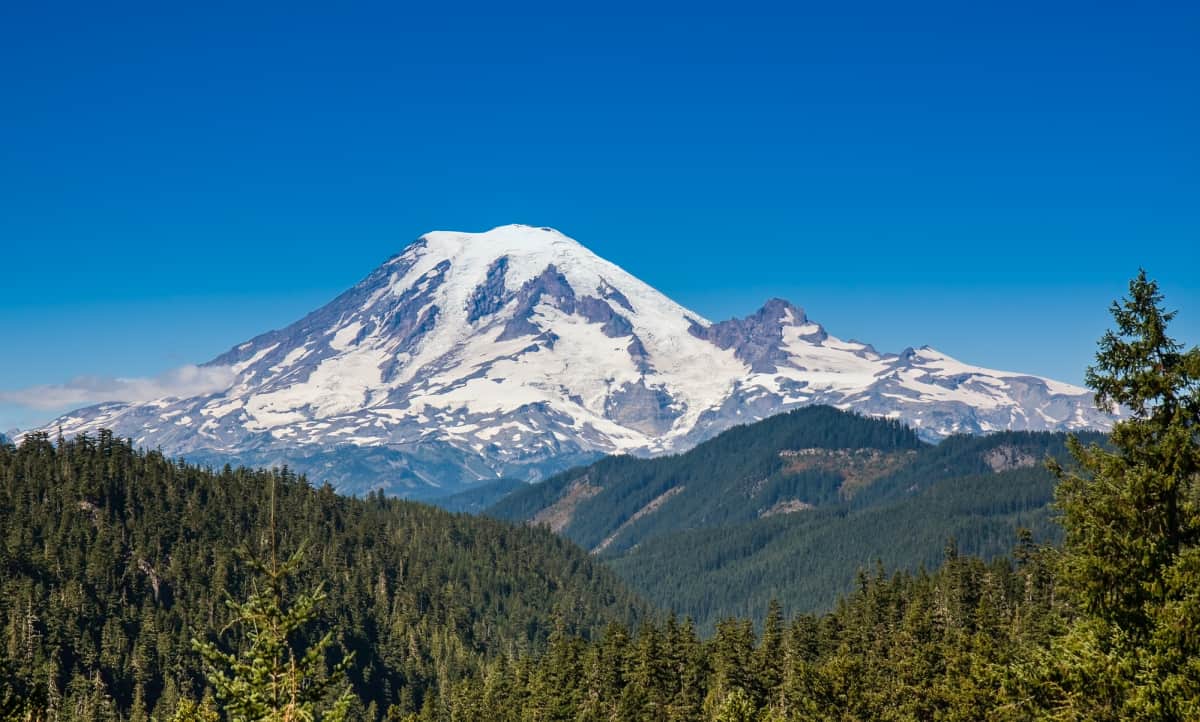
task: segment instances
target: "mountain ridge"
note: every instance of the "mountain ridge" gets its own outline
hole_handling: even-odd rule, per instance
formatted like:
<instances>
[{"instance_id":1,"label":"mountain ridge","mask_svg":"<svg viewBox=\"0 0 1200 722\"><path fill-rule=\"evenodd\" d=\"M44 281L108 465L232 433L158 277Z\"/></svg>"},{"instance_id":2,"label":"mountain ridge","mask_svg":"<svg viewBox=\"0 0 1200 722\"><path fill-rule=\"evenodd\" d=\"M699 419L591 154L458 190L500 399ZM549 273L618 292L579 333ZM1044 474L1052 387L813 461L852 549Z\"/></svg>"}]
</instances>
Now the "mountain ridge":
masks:
<instances>
[{"instance_id":1,"label":"mountain ridge","mask_svg":"<svg viewBox=\"0 0 1200 722\"><path fill-rule=\"evenodd\" d=\"M703 630L734 613L758 618L773 597L791 611L821 611L851 589L857 572L881 561L889 569L914 571L938 566L949 539L964 553L989 557L1009 552L1023 528L1041 543L1062 539L1050 508L1056 481L1044 464L1048 457L1070 466L1066 433L1011 432L952 436L935 445L923 442L901 424L818 406L798 409L726 431L684 453L650 459L610 457L513 491L484 512L504 520L546 527L608 562L636 591L659 606L693 618ZM1104 444L1102 434L1082 433L1081 442Z\"/></svg>"},{"instance_id":2,"label":"mountain ridge","mask_svg":"<svg viewBox=\"0 0 1200 722\"><path fill-rule=\"evenodd\" d=\"M1088 391L1049 379L970 366L926 346L896 354L881 353L868 344L838 339L788 301L773 298L751 316L714 323L685 308L557 230L525 226L502 226L482 233L432 232L424 235L335 299L292 324L241 343L205 365L229 370L229 387L204 396L133 403L111 402L68 413L42 428L72 434L104 428L195 461L274 465L285 463L353 494L375 489L418 498L451 494L481 480L509 477L533 480L607 454L655 455L683 451L731 426L807 405L824 404L909 423L926 439L1010 429L1077 430L1108 427L1110 420L1093 407Z\"/></svg>"}]
</instances>

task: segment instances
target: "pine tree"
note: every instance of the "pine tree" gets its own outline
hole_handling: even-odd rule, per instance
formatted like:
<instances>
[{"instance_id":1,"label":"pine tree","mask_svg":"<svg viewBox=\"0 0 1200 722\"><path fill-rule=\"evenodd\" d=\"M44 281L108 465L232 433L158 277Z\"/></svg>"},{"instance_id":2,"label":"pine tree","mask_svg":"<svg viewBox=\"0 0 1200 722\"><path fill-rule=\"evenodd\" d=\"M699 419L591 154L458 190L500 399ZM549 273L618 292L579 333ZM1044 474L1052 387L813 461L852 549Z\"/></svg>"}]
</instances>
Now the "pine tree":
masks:
<instances>
[{"instance_id":1,"label":"pine tree","mask_svg":"<svg viewBox=\"0 0 1200 722\"><path fill-rule=\"evenodd\" d=\"M640 628L630 653L626 675L628 683L622 695L618 717L645 720L666 720L667 708L673 693L672 684L673 679L667 654L666 641L653 623L645 622Z\"/></svg>"},{"instance_id":2,"label":"pine tree","mask_svg":"<svg viewBox=\"0 0 1200 722\"><path fill-rule=\"evenodd\" d=\"M30 682L26 674L14 664L0 658L0 720L36 720L43 719L44 714L49 705L46 690Z\"/></svg>"},{"instance_id":3,"label":"pine tree","mask_svg":"<svg viewBox=\"0 0 1200 722\"><path fill-rule=\"evenodd\" d=\"M673 636L668 639L669 651L668 659L673 675L676 680L676 691L670 707L670 719L678 721L700 719L705 694L706 670L702 647L697 636L693 620L688 616L682 623L676 627Z\"/></svg>"},{"instance_id":4,"label":"pine tree","mask_svg":"<svg viewBox=\"0 0 1200 722\"><path fill-rule=\"evenodd\" d=\"M755 644L753 628L749 620L726 619L717 624L715 636L710 646L713 673L705 703L706 711L715 714L730 694L739 689L753 707L756 703L755 699L758 688L753 662Z\"/></svg>"},{"instance_id":5,"label":"pine tree","mask_svg":"<svg viewBox=\"0 0 1200 722\"><path fill-rule=\"evenodd\" d=\"M243 551L244 560L258 575L263 585L244 602L226 601L234 618L227 628L238 627L248 644L240 653L226 652L210 641L193 640L193 646L205 660L207 677L229 718L236 721L307 722L319 718L327 722L343 722L353 698L348 686L330 705L326 703L336 687L343 682L352 657L346 656L329 674L325 673L325 652L333 643L333 631L328 632L305 650L298 649L298 637L317 616L317 608L327 597L321 587L292 596L289 586L303 559L303 545L284 563L278 563L275 546L274 498L272 494L269 535L270 559L265 564Z\"/></svg>"},{"instance_id":6,"label":"pine tree","mask_svg":"<svg viewBox=\"0 0 1200 722\"><path fill-rule=\"evenodd\" d=\"M1200 347L1185 351L1166 331L1176 313L1164 310L1158 286L1142 272L1130 283L1129 297L1113 304L1112 312L1117 328L1101 338L1096 364L1088 370L1087 381L1101 407L1126 409L1129 417L1116 424L1110 438L1111 449L1073 443L1071 449L1084 473L1068 473L1052 464L1060 479L1058 503L1066 533L1061 579L1082 614L1051 654L1058 662L1049 664L1050 705L1060 704L1064 717L1184 719L1200 719L1200 441Z\"/></svg>"},{"instance_id":7,"label":"pine tree","mask_svg":"<svg viewBox=\"0 0 1200 722\"><path fill-rule=\"evenodd\" d=\"M185 699L180 701L170 722L219 722L219 715L212 705L210 700L197 703L191 700Z\"/></svg>"},{"instance_id":8,"label":"pine tree","mask_svg":"<svg viewBox=\"0 0 1200 722\"><path fill-rule=\"evenodd\" d=\"M783 635L783 614L781 604L775 599L771 599L764 622L761 642L754 655L754 663L756 678L764 693L764 702L770 707L783 707L782 683L784 658Z\"/></svg>"},{"instance_id":9,"label":"pine tree","mask_svg":"<svg viewBox=\"0 0 1200 722\"><path fill-rule=\"evenodd\" d=\"M568 636L563 620L559 619L550 637L547 652L532 681L533 700L527 713L528 719L552 722L572 719L580 696L582 681L582 672L579 652L580 642Z\"/></svg>"}]
</instances>

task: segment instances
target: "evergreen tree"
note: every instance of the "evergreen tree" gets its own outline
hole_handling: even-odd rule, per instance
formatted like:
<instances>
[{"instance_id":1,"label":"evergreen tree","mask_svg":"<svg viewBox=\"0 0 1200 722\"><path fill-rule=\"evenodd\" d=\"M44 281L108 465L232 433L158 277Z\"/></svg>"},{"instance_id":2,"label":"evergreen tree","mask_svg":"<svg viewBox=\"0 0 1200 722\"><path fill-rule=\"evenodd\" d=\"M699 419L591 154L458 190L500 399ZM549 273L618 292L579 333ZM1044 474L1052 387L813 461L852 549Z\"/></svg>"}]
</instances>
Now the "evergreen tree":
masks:
<instances>
[{"instance_id":1,"label":"evergreen tree","mask_svg":"<svg viewBox=\"0 0 1200 722\"><path fill-rule=\"evenodd\" d=\"M769 707L779 708L783 706L782 689L782 671L784 662L783 635L783 614L781 604L775 599L771 599L763 625L762 639L754 655L754 667L759 686L763 692L764 700Z\"/></svg>"},{"instance_id":2,"label":"evergreen tree","mask_svg":"<svg viewBox=\"0 0 1200 722\"><path fill-rule=\"evenodd\" d=\"M1060 580L1082 613L1049 656L1045 693L1050 704L1060 706L1064 718L1119 719L1125 718L1200 719L1200 441L1200 347L1185 351L1166 331L1176 313L1165 311L1157 284L1142 271L1130 284L1128 297L1111 306L1117 329L1107 332L1101 341L1096 364L1088 370L1087 383L1095 390L1097 405L1125 409L1130 416L1116 424L1110 438L1111 449L1072 443L1072 450L1084 473L1075 475L1053 465L1060 478L1058 501L1066 536Z\"/></svg>"},{"instance_id":3,"label":"evergreen tree","mask_svg":"<svg viewBox=\"0 0 1200 722\"><path fill-rule=\"evenodd\" d=\"M327 597L320 585L314 590L293 595L289 587L291 578L298 572L304 553L303 546L282 564L277 560L274 497L272 492L269 535L270 559L265 563L243 552L244 559L257 573L262 585L243 602L226 601L234 616L227 628L238 628L247 643L238 653L224 651L211 641L193 640L193 645L207 663L207 675L228 717L236 722L308 722L319 719L329 722L343 722L354 698L348 686L330 704L328 699L336 687L342 684L352 659L348 654L327 674L325 667L325 653L333 644L334 631L330 631L303 650L301 636L317 615L317 608Z\"/></svg>"}]
</instances>

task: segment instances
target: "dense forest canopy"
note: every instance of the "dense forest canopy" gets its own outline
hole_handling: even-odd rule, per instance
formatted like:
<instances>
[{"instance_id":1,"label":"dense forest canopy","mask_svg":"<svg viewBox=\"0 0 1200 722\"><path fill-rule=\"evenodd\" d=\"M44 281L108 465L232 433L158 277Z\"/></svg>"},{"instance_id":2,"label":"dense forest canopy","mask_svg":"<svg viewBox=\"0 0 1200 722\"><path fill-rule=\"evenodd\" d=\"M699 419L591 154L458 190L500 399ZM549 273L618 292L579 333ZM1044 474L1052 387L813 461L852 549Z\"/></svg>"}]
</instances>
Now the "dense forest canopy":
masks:
<instances>
[{"instance_id":1,"label":"dense forest canopy","mask_svg":"<svg viewBox=\"0 0 1200 722\"><path fill-rule=\"evenodd\" d=\"M476 673L485 658L538 649L557 626L589 637L614 620L633 621L641 607L614 576L569 542L542 530L448 512L377 495L361 500L338 496L328 487L316 489L287 471L208 470L133 449L128 441L105 434L55 442L33 434L18 447L0 444L0 634L0 653L12 682L76 720L170 711L181 697L201 697L206 685L191 639L212 637L227 621L226 599L245 597L256 577L235 551L243 545L258 553L265 543L274 487L279 551L286 556L306 541L310 547L294 580L301 588L324 582L327 596L312 636L334 629L337 646L355 655L349 677L366 710L417 710L430 689Z\"/></svg>"}]
</instances>

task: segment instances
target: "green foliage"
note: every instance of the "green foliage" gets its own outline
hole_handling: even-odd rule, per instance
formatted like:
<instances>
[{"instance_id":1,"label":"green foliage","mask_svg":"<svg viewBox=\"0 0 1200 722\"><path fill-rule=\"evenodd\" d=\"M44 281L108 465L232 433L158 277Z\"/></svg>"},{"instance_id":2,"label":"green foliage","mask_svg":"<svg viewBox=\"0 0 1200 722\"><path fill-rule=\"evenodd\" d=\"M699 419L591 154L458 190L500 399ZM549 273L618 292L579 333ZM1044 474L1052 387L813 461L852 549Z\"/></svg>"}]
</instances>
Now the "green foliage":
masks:
<instances>
[{"instance_id":1,"label":"green foliage","mask_svg":"<svg viewBox=\"0 0 1200 722\"><path fill-rule=\"evenodd\" d=\"M639 699L660 697L683 685L684 669L706 699L698 720L852 719L945 720L999 719L1122 720L1200 720L1200 349L1185 351L1165 333L1172 314L1163 311L1157 287L1142 274L1130 285L1130 298L1113 306L1118 329L1106 335L1088 379L1100 404L1120 404L1131 415L1115 427L1109 447L1072 440L1069 445L1082 471L1068 474L1057 459L1048 464L1061 481L1056 494L1066 537L1063 550L1035 547L1032 533L1022 531L1012 562L963 556L955 543L945 545L943 566L935 573L859 574L856 589L826 615L795 617L787 634L781 635L779 606L769 606L757 647L748 620L722 620L700 656L657 682L658 688L639 688ZM1003 501L978 499L987 485L1036 478L1018 469L994 475L975 474L953 481L953 472L913 481L924 507L967 510ZM719 549L748 543L762 550L778 542L757 523L746 526L746 542L722 532ZM590 718L658 719L662 717L611 703L589 711ZM844 517L870 518L870 496L890 493L882 483ZM685 546L667 560L695 558L702 532L685 537ZM943 460L980 458L959 453L969 444L962 440L936 452ZM640 649L655 630L644 628L628 645ZM915 473L912 466L892 479L891 490Z\"/></svg>"},{"instance_id":2,"label":"green foliage","mask_svg":"<svg viewBox=\"0 0 1200 722\"><path fill-rule=\"evenodd\" d=\"M790 462L779 451L802 449L874 449L893 452L913 450L924 447L912 430L896 422L867 418L823 406L800 409L752 424L733 428L683 454L647 459L622 456L605 458L588 467L572 470L508 495L487 512L509 520L528 520L560 499L580 480L602 492L580 502L564 531L569 538L592 550L619 529L621 533L606 550L616 554L654 536L673 531L749 521L784 494L815 504L835 499L838 479L824 473L794 474L787 471ZM653 513L631 522L636 513L672 489L684 489Z\"/></svg>"},{"instance_id":3,"label":"green foliage","mask_svg":"<svg viewBox=\"0 0 1200 722\"><path fill-rule=\"evenodd\" d=\"M487 678L470 686L462 699L474 700L472 707L452 702L440 719L471 720L503 719L507 709L525 709L529 719L612 720L755 720L870 719L921 720L1022 719L1008 690L1014 689L1010 671L1026 649L1046 644L1062 625L1051 575L1051 554L1025 547L1019 565L1002 559L991 563L959 555L951 546L943 567L934 574L859 574L859 587L832 611L819 616L799 615L786 622L777 604L770 604L761 636L747 620L722 619L713 638L700 642L689 623L643 624L635 635L620 627L610 628L600 640L568 647L583 664L567 664L553 651L539 658L495 662ZM527 711L553 709L554 716L536 717ZM530 668L524 680L511 670ZM538 682L553 675L556 687Z\"/></svg>"},{"instance_id":4,"label":"green foliage","mask_svg":"<svg viewBox=\"0 0 1200 722\"><path fill-rule=\"evenodd\" d=\"M881 560L888 568L914 570L939 563L944 539L955 536L963 553L992 558L1007 552L1018 529L1029 528L1040 543L1057 542L1062 531L1049 517L1055 479L1040 463L1047 455L1067 459L1066 435L1043 433L1000 433L985 437L954 437L935 447L883 451L887 474L859 486L852 499L840 499L835 492L843 479L836 455L829 455L828 465L789 473L793 460L779 453L798 443L864 443L874 438L867 430L878 424L879 438L886 439L892 425L825 408L741 428L738 434L779 427L791 430L791 436L775 433L779 447L761 444L739 462L694 464L687 454L664 461L631 459L592 467L584 473L608 485L576 507L576 522L563 531L574 539L576 526L596 523L604 506L632 517L647 494L640 490L646 469L663 467L668 478L677 463L691 475L685 490L633 524L621 523L616 548L630 534L637 547L603 555L630 585L656 605L693 617L706 635L723 615L745 616L759 622L769 600L776 597L789 613L825 610L853 587L855 570ZM807 499L814 507L790 513L760 517L760 513L785 498ZM756 476L763 467L777 469L764 477Z\"/></svg>"},{"instance_id":5,"label":"green foliage","mask_svg":"<svg viewBox=\"0 0 1200 722\"><path fill-rule=\"evenodd\" d=\"M1066 434L1006 432L984 436L954 436L934 446L921 443L913 432L895 423L818 406L808 407L728 431L682 455L651 459L613 457L511 493L489 511L503 518L559 522L563 534L608 561L632 587L656 605L694 618L703 634L711 633L718 618L734 614L758 621L773 597L790 613L826 610L852 588L855 570L881 560L888 568L910 570L939 563L944 539L955 537L962 552L990 559L1007 552L1018 529L1029 528L1040 543L1056 543L1062 534L1050 515L1056 478L1040 463L1048 456L1068 460ZM1084 438L1101 443L1100 434L1086 434Z\"/></svg>"},{"instance_id":6,"label":"green foliage","mask_svg":"<svg viewBox=\"0 0 1200 722\"><path fill-rule=\"evenodd\" d=\"M945 539L955 537L962 552L991 560L1008 552L1018 529L1027 528L1041 544L1057 541L1060 531L1050 518L1047 506L1053 495L1053 480L1044 469L1029 468L939 482L906 498L862 508L806 511L723 528L717 533L703 529L656 538L611 561L613 568L651 602L694 617L706 633L721 616L739 615L759 622L771 598L777 598L790 613L826 610L854 587L855 570L881 561L887 568L914 571L923 565L933 568L940 562Z\"/></svg>"},{"instance_id":7,"label":"green foliage","mask_svg":"<svg viewBox=\"0 0 1200 722\"><path fill-rule=\"evenodd\" d=\"M345 656L328 675L324 667L324 653L333 643L333 631L328 632L300 654L298 638L317 617L317 608L327 597L320 585L314 590L291 595L288 580L298 572L303 556L303 547L281 564L275 560L273 525L270 563L266 564L244 553L245 562L256 570L262 587L253 591L246 601L226 600L234 616L228 626L239 627L246 641L244 649L237 653L224 651L213 642L193 640L193 646L207 662L206 675L228 717L235 721L299 722L321 719L327 722L342 722L354 697L346 688L324 714L318 714L335 686L343 683L351 657Z\"/></svg>"},{"instance_id":8,"label":"green foliage","mask_svg":"<svg viewBox=\"0 0 1200 722\"><path fill-rule=\"evenodd\" d=\"M130 443L104 432L67 441L31 435L18 447L0 444L0 671L0 699L28 699L68 720L137 714L161 720L213 693L191 639L226 643L235 654L246 648L247 634L238 626L222 639L214 635L228 622L227 599L246 600L263 589L257 572L239 560L235 548L264 549L265 530L270 528L271 487L277 487L277 537L281 558L288 558L306 541L311 543L289 577L296 590L322 590L321 613L304 632L303 650L325 637L354 656L346 677L372 719L420 711L428 697L476 674L495 656L541 649L558 623L572 636L592 637L612 621L632 621L642 608L613 575L569 542L547 532L373 495L363 501L338 496L328 487L314 489L288 471L208 470L133 449Z\"/></svg>"},{"instance_id":9,"label":"green foliage","mask_svg":"<svg viewBox=\"0 0 1200 722\"><path fill-rule=\"evenodd\" d=\"M41 713L47 705L46 692L43 686L28 678L13 660L0 660L0 720L38 720L42 718Z\"/></svg>"},{"instance_id":10,"label":"green foliage","mask_svg":"<svg viewBox=\"0 0 1200 722\"><path fill-rule=\"evenodd\" d=\"M219 722L221 717L209 699L199 703L188 699L180 700L171 719L171 722Z\"/></svg>"},{"instance_id":11,"label":"green foliage","mask_svg":"<svg viewBox=\"0 0 1200 722\"><path fill-rule=\"evenodd\" d=\"M1174 313L1165 312L1157 285L1142 273L1130 285L1129 296L1111 307L1117 327L1102 338L1096 364L1088 372L1088 384L1095 390L1098 405L1119 405L1131 413L1111 433L1111 450L1077 443L1071 448L1085 474L1059 473L1058 503L1066 533L1060 580L1081 613L1073 626L1044 661L1043 693L1055 700L1064 719L1200 719L1200 430L1200 347L1186 351L1166 333Z\"/></svg>"}]
</instances>

